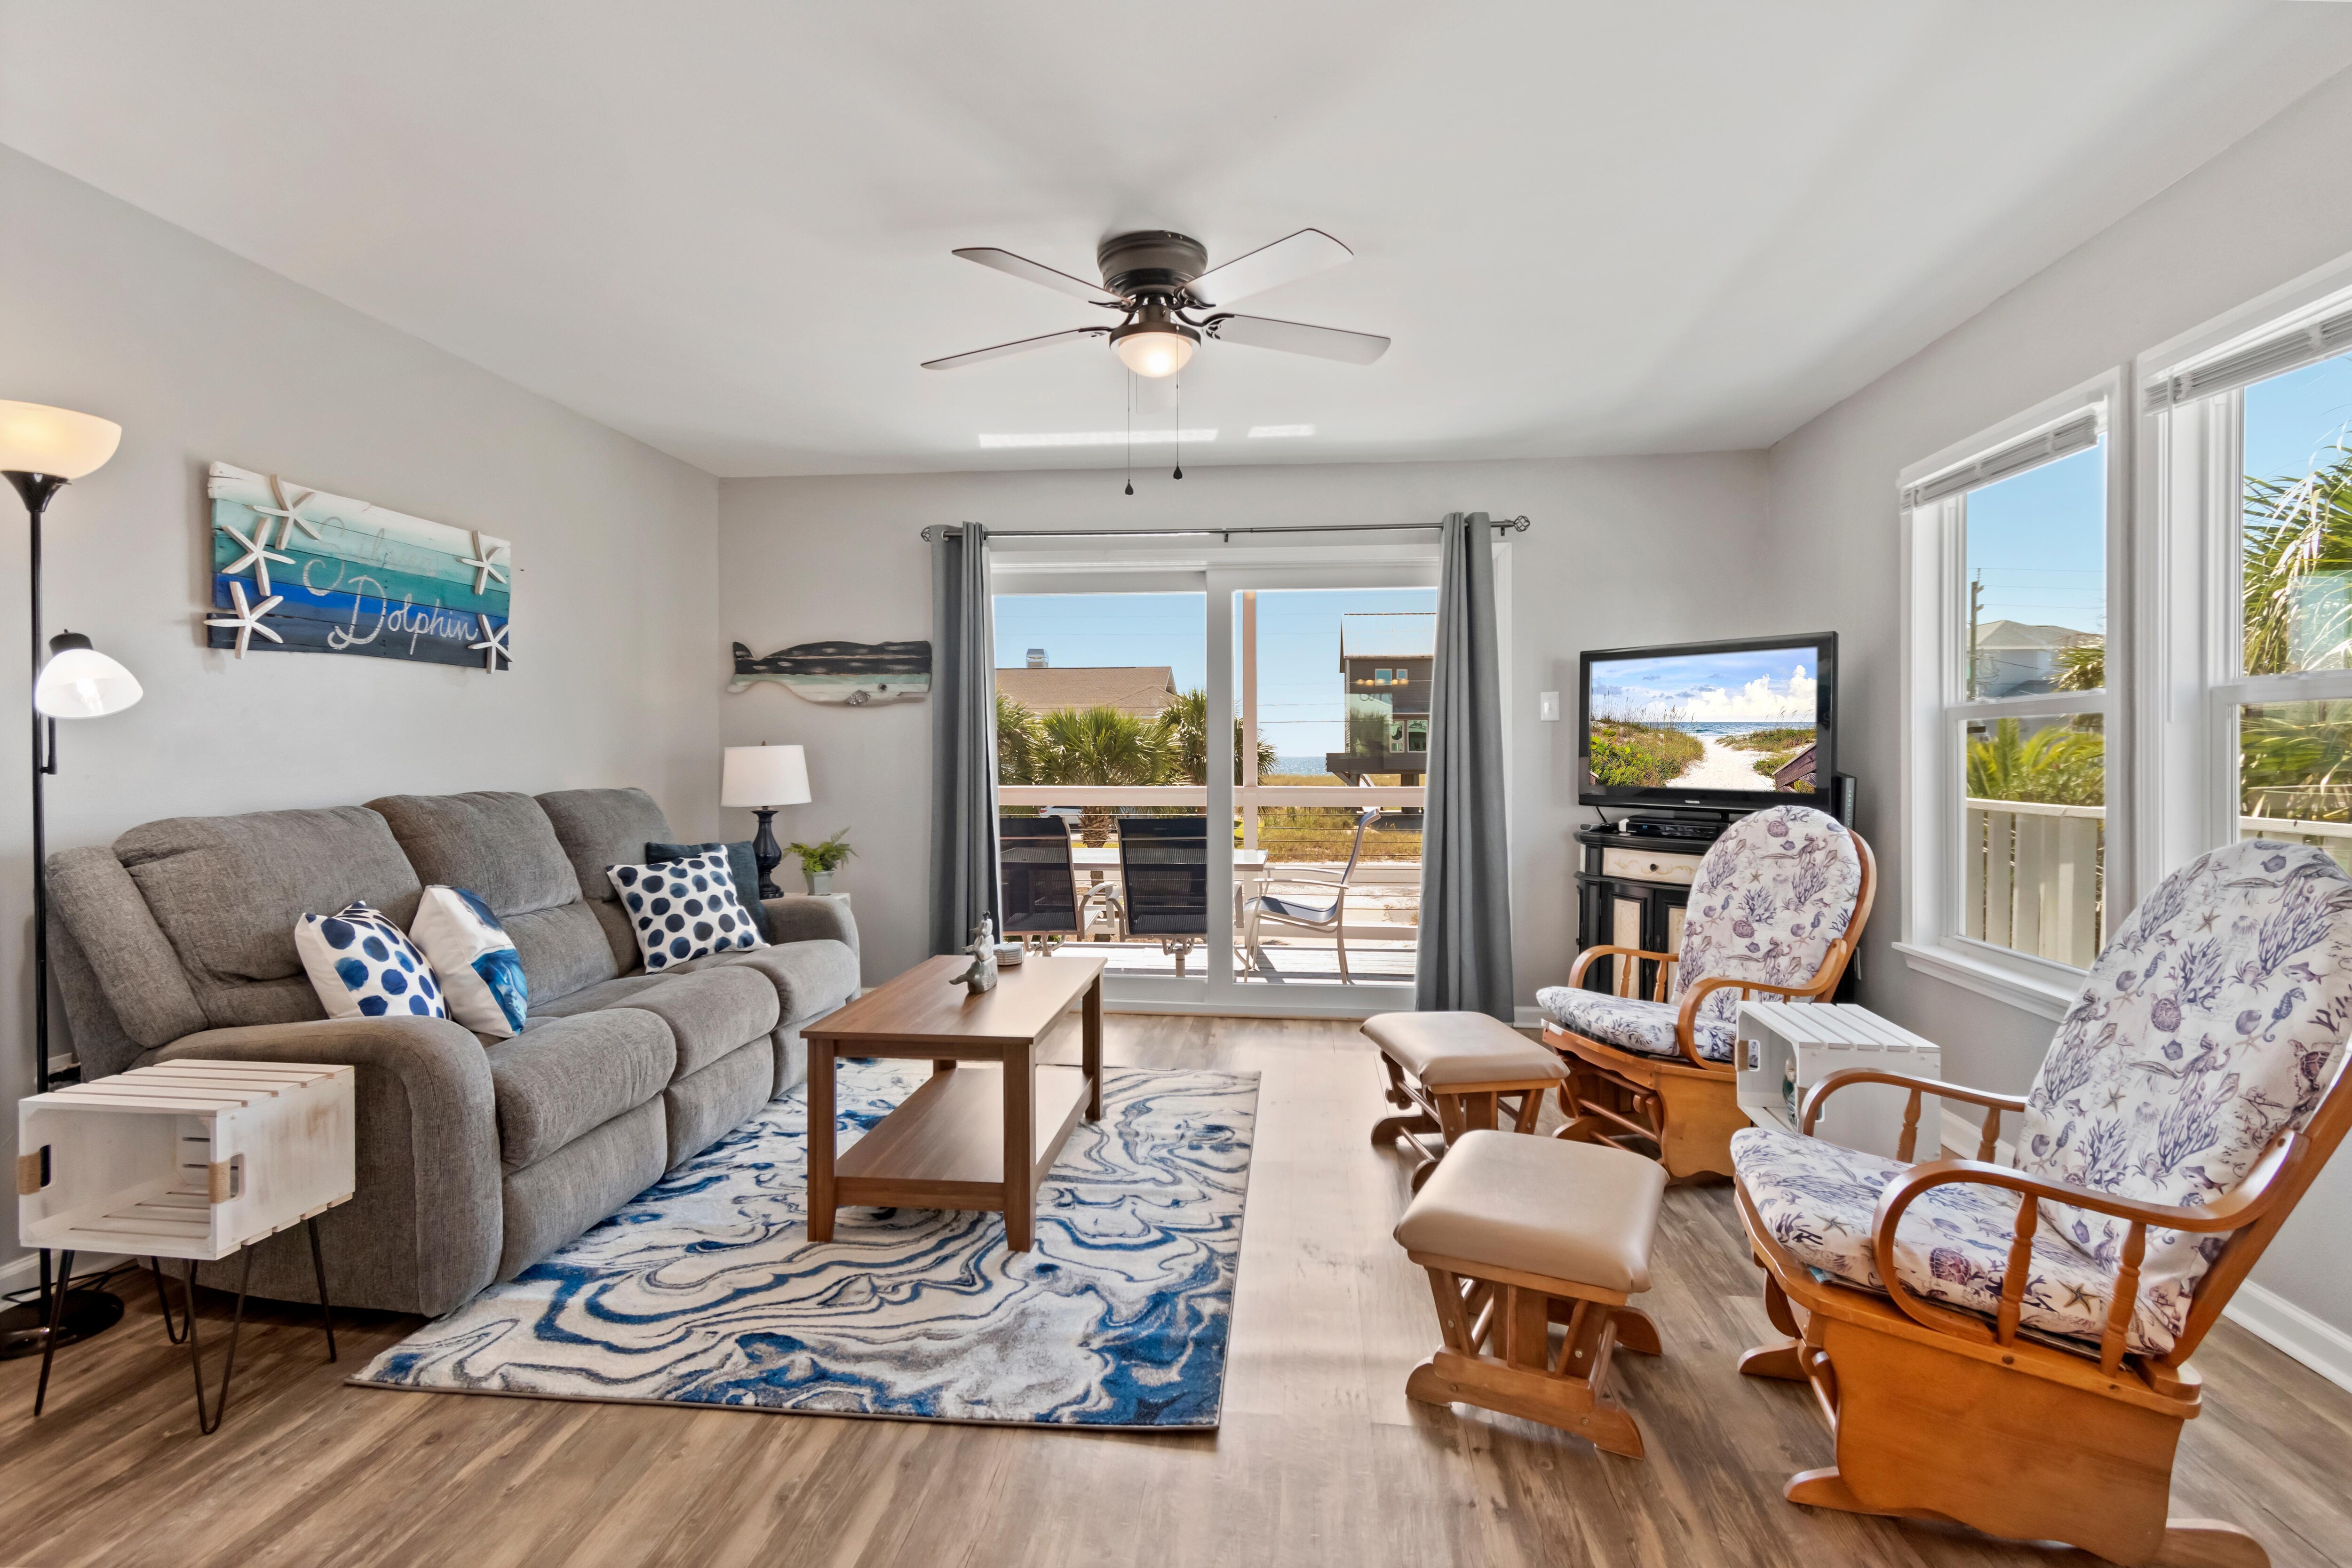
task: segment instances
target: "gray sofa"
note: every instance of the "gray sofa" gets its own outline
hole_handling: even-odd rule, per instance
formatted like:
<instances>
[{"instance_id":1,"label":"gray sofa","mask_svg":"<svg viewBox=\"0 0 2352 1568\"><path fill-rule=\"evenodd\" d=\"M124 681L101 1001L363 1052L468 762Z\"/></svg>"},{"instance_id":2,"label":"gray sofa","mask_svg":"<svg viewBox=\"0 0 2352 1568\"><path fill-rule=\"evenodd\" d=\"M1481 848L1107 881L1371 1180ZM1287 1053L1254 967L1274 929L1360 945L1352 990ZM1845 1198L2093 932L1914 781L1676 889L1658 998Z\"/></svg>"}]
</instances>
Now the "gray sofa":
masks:
<instances>
[{"instance_id":1,"label":"gray sofa","mask_svg":"<svg viewBox=\"0 0 2352 1568\"><path fill-rule=\"evenodd\" d=\"M52 955L78 1054L88 1079L178 1057L352 1064L357 1069L357 1196L320 1220L331 1296L341 1304L437 1315L521 1270L603 1218L805 1076L800 1025L849 1000L859 985L855 929L843 904L807 897L766 900L776 944L647 973L603 868L642 860L646 844L674 837L659 808L643 790L387 797L357 806L153 821L103 847L51 856ZM514 1038L490 1041L447 1019L326 1018L293 945L295 921L363 899L406 929L426 883L466 887L488 900L515 942L529 984L529 1026ZM299 1229L260 1244L252 1268L256 1293L295 1301L315 1300L308 1246ZM206 1280L235 1285L223 1264Z\"/></svg>"}]
</instances>

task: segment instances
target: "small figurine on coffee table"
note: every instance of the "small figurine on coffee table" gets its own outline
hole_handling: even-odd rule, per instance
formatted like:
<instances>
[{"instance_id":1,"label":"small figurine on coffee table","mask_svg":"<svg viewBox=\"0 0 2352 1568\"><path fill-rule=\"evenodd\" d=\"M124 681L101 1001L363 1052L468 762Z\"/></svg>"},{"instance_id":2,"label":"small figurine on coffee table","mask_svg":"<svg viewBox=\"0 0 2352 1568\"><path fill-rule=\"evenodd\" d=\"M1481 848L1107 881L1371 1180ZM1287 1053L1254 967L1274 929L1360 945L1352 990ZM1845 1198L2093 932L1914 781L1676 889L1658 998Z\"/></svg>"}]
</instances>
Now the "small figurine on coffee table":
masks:
<instances>
[{"instance_id":1,"label":"small figurine on coffee table","mask_svg":"<svg viewBox=\"0 0 2352 1568\"><path fill-rule=\"evenodd\" d=\"M950 983L962 984L975 995L992 990L997 984L998 974L995 935L992 917L985 916L974 929L973 940L964 951L973 955L971 965Z\"/></svg>"}]
</instances>

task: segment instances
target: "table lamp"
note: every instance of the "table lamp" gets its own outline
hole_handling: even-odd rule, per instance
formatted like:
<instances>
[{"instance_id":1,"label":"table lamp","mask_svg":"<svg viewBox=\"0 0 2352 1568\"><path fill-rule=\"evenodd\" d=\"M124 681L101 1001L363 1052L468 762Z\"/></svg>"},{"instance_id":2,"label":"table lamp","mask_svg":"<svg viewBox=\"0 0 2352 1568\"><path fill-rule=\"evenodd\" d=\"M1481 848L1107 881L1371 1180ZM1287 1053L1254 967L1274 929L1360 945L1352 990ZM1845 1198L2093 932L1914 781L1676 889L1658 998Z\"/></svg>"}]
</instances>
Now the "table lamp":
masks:
<instances>
[{"instance_id":1,"label":"table lamp","mask_svg":"<svg viewBox=\"0 0 2352 1568\"><path fill-rule=\"evenodd\" d=\"M48 1013L45 817L45 780L57 772L56 720L102 716L129 707L142 695L138 681L118 663L95 650L87 637L68 632L49 640L47 660L43 658L41 527L45 512L58 489L101 468L115 453L122 433L120 425L92 416L37 404L0 400L0 470L20 495L28 511L31 670L35 677L31 721L36 1088L41 1093L51 1089ZM0 1311L0 1360L38 1353L51 1338L62 1345L91 1337L118 1321L123 1310L120 1299L102 1289L72 1289L68 1280L51 1280L51 1253L41 1250L38 1301Z\"/></svg>"},{"instance_id":2,"label":"table lamp","mask_svg":"<svg viewBox=\"0 0 2352 1568\"><path fill-rule=\"evenodd\" d=\"M753 809L759 821L752 849L758 871L758 896L763 900L782 896L771 875L783 856L772 831L772 817L782 805L806 804L812 801L803 746L761 744L755 746L729 747L724 750L721 805Z\"/></svg>"}]
</instances>

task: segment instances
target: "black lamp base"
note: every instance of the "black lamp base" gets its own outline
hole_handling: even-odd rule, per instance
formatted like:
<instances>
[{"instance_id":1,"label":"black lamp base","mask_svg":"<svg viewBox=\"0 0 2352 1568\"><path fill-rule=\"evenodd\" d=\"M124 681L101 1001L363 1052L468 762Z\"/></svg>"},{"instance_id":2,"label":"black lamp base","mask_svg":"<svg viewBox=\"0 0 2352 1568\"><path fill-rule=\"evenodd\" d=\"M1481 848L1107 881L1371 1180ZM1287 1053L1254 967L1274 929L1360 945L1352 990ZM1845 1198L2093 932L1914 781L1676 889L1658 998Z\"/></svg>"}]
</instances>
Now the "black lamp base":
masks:
<instances>
[{"instance_id":1,"label":"black lamp base","mask_svg":"<svg viewBox=\"0 0 2352 1568\"><path fill-rule=\"evenodd\" d=\"M57 1342L60 1347L90 1339L114 1326L122 1318L124 1308L121 1298L107 1290L73 1289L66 1291ZM41 1354L47 1338L49 1326L37 1299L0 1310L0 1362Z\"/></svg>"},{"instance_id":2,"label":"black lamp base","mask_svg":"<svg viewBox=\"0 0 2352 1568\"><path fill-rule=\"evenodd\" d=\"M772 831L772 820L777 808L754 808L759 827L752 845L758 876L757 891L760 898L764 900L782 897L782 891L772 879L772 873L782 858L782 850Z\"/></svg>"}]
</instances>

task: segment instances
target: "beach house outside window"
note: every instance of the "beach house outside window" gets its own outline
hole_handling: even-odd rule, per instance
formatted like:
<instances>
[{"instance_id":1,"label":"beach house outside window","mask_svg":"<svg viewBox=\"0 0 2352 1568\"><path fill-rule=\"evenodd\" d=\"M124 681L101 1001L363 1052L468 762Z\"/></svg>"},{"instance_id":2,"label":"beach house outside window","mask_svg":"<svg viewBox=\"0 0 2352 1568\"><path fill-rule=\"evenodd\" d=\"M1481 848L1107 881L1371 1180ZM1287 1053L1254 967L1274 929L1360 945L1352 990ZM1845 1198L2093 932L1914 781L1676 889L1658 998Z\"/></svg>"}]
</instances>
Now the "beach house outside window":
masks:
<instances>
[{"instance_id":1,"label":"beach house outside window","mask_svg":"<svg viewBox=\"0 0 2352 1568\"><path fill-rule=\"evenodd\" d=\"M2108 716L2109 564L2122 473L2109 432L2110 376L1906 472L1903 492L1911 587L1906 600L1910 862L1926 872L1905 911L1905 943L1967 962L2018 967L2051 989L2095 958L2106 934L2115 746Z\"/></svg>"}]
</instances>

